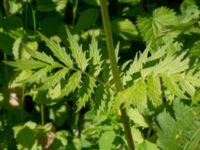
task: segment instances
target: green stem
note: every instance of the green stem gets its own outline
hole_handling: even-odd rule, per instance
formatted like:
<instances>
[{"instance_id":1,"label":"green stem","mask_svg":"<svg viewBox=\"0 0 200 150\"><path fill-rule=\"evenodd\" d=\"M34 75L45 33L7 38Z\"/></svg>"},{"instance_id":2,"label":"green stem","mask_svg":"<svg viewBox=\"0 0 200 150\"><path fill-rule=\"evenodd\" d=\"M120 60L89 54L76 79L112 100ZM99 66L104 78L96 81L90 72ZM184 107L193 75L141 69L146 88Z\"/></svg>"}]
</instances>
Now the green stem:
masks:
<instances>
[{"instance_id":1,"label":"green stem","mask_svg":"<svg viewBox=\"0 0 200 150\"><path fill-rule=\"evenodd\" d=\"M111 68L115 84L115 85L117 92L123 90L123 86L121 82L120 76L117 65L116 56L115 56L113 40L111 28L110 21L108 13L107 4L107 0L100 0L100 4L102 17L103 21L104 30L107 46L108 53L111 65ZM133 150L135 149L134 146L133 139L130 126L129 123L129 119L124 108L121 105L120 109L122 114L122 119L125 132L125 136L127 141L128 147L129 150Z\"/></svg>"},{"instance_id":2,"label":"green stem","mask_svg":"<svg viewBox=\"0 0 200 150\"><path fill-rule=\"evenodd\" d=\"M73 3L74 1L73 5L74 3L73 12L73 19L72 23L74 26L75 22L77 13L78 4L78 0L74 0Z\"/></svg>"},{"instance_id":3,"label":"green stem","mask_svg":"<svg viewBox=\"0 0 200 150\"><path fill-rule=\"evenodd\" d=\"M8 16L9 14L9 5L7 0L3 0L3 5L5 13L5 16Z\"/></svg>"},{"instance_id":4,"label":"green stem","mask_svg":"<svg viewBox=\"0 0 200 150\"><path fill-rule=\"evenodd\" d=\"M45 125L44 116L44 105L42 103L40 107L41 119L41 123L43 127Z\"/></svg>"},{"instance_id":5,"label":"green stem","mask_svg":"<svg viewBox=\"0 0 200 150\"><path fill-rule=\"evenodd\" d=\"M32 12L33 22L34 33L35 32L37 31L36 24L35 9L34 11L32 8Z\"/></svg>"},{"instance_id":6,"label":"green stem","mask_svg":"<svg viewBox=\"0 0 200 150\"><path fill-rule=\"evenodd\" d=\"M33 20L33 24L34 32L38 31L37 30L36 23L36 18L35 13L36 13L34 9L33 10L32 2L31 4L31 8Z\"/></svg>"}]
</instances>

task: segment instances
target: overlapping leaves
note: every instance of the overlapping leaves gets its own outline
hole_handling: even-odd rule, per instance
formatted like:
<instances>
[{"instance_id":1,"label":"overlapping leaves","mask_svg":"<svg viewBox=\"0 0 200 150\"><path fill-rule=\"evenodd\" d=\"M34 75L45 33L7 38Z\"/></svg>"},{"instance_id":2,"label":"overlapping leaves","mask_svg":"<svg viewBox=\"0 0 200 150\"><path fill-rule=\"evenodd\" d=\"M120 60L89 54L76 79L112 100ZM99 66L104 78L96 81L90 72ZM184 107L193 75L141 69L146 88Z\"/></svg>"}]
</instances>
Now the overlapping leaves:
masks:
<instances>
[{"instance_id":1,"label":"overlapping leaves","mask_svg":"<svg viewBox=\"0 0 200 150\"><path fill-rule=\"evenodd\" d=\"M45 36L39 32L39 35L53 54L53 57L48 55L44 52L41 52L27 48L27 52L31 55L31 59L18 60L6 62L8 64L14 67L18 70L22 70L22 71L26 70L31 71L31 75L25 79L22 80L22 82L31 83L37 83L37 89L45 91L54 88L58 85L62 85L61 94L56 98L61 98L68 95L76 90L79 94L78 93L77 99L78 111L84 106L87 101L91 99L93 93L95 88L96 88L97 84L95 77L96 77L101 73L103 60L102 62L101 58L100 51L99 51L97 42L93 36L89 49L88 54L89 58L86 57L86 51L83 51L82 47L75 39L66 27L66 31L68 38L71 53L69 54L64 47L61 47L60 44L54 41L50 40ZM89 72L85 72L87 67L89 67ZM90 67L88 65L90 61Z\"/></svg>"},{"instance_id":2,"label":"overlapping leaves","mask_svg":"<svg viewBox=\"0 0 200 150\"><path fill-rule=\"evenodd\" d=\"M158 146L164 149L169 150L173 149L180 150L186 149L189 150L199 149L200 132L199 125L200 124L199 119L199 107L195 109L186 105L185 105L178 100L174 100L173 106L174 114L170 116L170 113L165 110L165 111L158 115L157 119L158 123L157 127L158 135L158 143L157 141Z\"/></svg>"},{"instance_id":3,"label":"overlapping leaves","mask_svg":"<svg viewBox=\"0 0 200 150\"><path fill-rule=\"evenodd\" d=\"M162 33L160 32L163 32L163 28L170 25L175 25L178 23L178 19L175 12L172 10L164 7L160 7L160 8L154 10L152 16L153 17L147 17L145 18L139 17L137 21L137 25L142 36L144 41L148 43L152 42L154 40L160 36L161 36ZM169 34L168 37L167 35L168 39L169 39Z\"/></svg>"},{"instance_id":4,"label":"overlapping leaves","mask_svg":"<svg viewBox=\"0 0 200 150\"><path fill-rule=\"evenodd\" d=\"M116 100L115 107L119 107L123 102L127 109L130 105L134 105L138 108L140 112L144 112L147 107L147 102L149 99L155 108L161 105L164 97L172 96L176 96L180 98L186 99L190 99L194 96L196 88L200 86L200 77L198 73L190 74L192 73L187 73L189 69L189 60L184 53L177 55L178 54L171 55L166 53L167 47L166 45L161 47L157 52L150 56L147 48L142 54L136 56L130 66L126 71L123 76L123 83L127 88L123 91L118 93Z\"/></svg>"}]
</instances>

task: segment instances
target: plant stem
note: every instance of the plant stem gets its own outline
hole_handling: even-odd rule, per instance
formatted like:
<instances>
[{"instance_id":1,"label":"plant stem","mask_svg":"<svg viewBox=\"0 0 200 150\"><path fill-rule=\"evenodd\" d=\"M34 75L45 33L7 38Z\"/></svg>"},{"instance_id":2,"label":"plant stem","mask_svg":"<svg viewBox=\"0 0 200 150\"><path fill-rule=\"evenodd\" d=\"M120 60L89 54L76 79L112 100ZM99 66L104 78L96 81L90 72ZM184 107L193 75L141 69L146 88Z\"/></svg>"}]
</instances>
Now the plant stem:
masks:
<instances>
[{"instance_id":1,"label":"plant stem","mask_svg":"<svg viewBox=\"0 0 200 150\"><path fill-rule=\"evenodd\" d=\"M116 56L115 56L113 40L111 28L110 21L108 13L107 4L107 0L100 0L100 4L102 17L103 21L104 30L107 46L108 53L111 65L111 68L115 84L115 85L117 92L121 91L123 88L123 86L121 82L120 76L117 65ZM133 150L135 149L134 146L133 139L130 126L129 123L129 119L124 108L121 105L120 109L122 114L122 119L125 132L125 136L127 141L128 147L129 150Z\"/></svg>"},{"instance_id":2,"label":"plant stem","mask_svg":"<svg viewBox=\"0 0 200 150\"><path fill-rule=\"evenodd\" d=\"M8 16L9 14L9 5L7 0L3 0L3 5L5 13L5 16Z\"/></svg>"},{"instance_id":3,"label":"plant stem","mask_svg":"<svg viewBox=\"0 0 200 150\"><path fill-rule=\"evenodd\" d=\"M32 9L31 7L32 11L33 23L34 32L37 32L36 24L36 20L35 11L31 5Z\"/></svg>"},{"instance_id":4,"label":"plant stem","mask_svg":"<svg viewBox=\"0 0 200 150\"><path fill-rule=\"evenodd\" d=\"M41 123L43 127L45 125L44 116L44 105L42 103L40 106L41 119Z\"/></svg>"}]
</instances>

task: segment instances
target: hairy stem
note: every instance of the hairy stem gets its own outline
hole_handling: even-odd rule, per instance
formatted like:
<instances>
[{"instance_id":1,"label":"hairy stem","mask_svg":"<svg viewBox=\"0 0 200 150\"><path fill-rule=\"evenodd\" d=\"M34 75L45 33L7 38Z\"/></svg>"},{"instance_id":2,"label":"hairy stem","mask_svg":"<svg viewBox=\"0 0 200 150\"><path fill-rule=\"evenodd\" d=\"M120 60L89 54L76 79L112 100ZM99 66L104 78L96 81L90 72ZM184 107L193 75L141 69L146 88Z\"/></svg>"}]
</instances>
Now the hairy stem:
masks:
<instances>
[{"instance_id":1,"label":"hairy stem","mask_svg":"<svg viewBox=\"0 0 200 150\"><path fill-rule=\"evenodd\" d=\"M123 88L123 86L121 82L120 76L117 65L116 56L115 56L113 40L111 29L110 21L108 13L107 4L107 0L100 0L100 4L102 17L103 21L104 30L107 46L108 53L111 65L111 68L115 84L117 92L121 91ZM135 149L134 147L133 138L131 133L131 129L129 123L129 119L124 108L121 105L120 109L121 109L123 125L124 126L126 141L127 139L128 148L129 150L133 150Z\"/></svg>"}]
</instances>

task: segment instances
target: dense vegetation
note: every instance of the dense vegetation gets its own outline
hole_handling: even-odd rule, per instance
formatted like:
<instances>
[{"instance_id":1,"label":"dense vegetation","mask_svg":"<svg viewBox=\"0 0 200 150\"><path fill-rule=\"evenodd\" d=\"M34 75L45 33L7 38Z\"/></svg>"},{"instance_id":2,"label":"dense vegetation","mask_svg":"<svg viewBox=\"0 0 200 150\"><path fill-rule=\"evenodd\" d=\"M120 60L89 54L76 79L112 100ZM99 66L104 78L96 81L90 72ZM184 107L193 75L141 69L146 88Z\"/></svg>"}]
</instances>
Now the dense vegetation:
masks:
<instances>
[{"instance_id":1,"label":"dense vegetation","mask_svg":"<svg viewBox=\"0 0 200 150\"><path fill-rule=\"evenodd\" d=\"M101 20L105 16L102 4L105 0L1 0L0 5L0 117L0 149L25 149L29 150L44 149L55 150L59 149L76 150L93 150L97 149L104 150L123 150L127 149L148 150L200 150L200 63L199 59L200 53L200 0L148 0L108 0L109 19L106 23ZM113 38L106 30L111 24ZM132 133L135 148L131 147L130 137ZM119 66L112 66L116 61ZM115 48L112 54L112 44ZM126 132L131 128L131 134ZM118 75L121 80L116 80Z\"/></svg>"}]
</instances>

